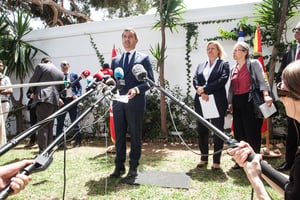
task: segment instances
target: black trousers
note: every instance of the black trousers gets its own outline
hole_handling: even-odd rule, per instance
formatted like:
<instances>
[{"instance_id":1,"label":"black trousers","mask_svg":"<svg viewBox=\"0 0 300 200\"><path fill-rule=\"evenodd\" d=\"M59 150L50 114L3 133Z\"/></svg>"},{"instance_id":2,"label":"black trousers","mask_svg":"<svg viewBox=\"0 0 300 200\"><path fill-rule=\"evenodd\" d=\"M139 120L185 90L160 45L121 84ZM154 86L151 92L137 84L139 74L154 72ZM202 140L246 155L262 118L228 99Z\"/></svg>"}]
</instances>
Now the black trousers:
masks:
<instances>
[{"instance_id":1,"label":"black trousers","mask_svg":"<svg viewBox=\"0 0 300 200\"><path fill-rule=\"evenodd\" d=\"M261 141L261 129L263 121L263 119L256 118L256 117L253 111L253 106L252 102L248 102L248 93L240 95L234 95L233 100L233 124L234 138L238 141L244 140L244 141L248 142L256 153L260 153Z\"/></svg>"},{"instance_id":2,"label":"black trousers","mask_svg":"<svg viewBox=\"0 0 300 200\"><path fill-rule=\"evenodd\" d=\"M65 113L57 117L57 118L56 137L58 137L63 131L65 118L67 113ZM73 105L68 111L71 122L72 123L77 119L78 115L78 107L77 105ZM82 138L82 132L81 134L79 123L77 123L74 127L73 129L76 135L75 136L75 144L81 144ZM65 106L72 102L73 100L73 98L63 98L64 106Z\"/></svg>"},{"instance_id":3,"label":"black trousers","mask_svg":"<svg viewBox=\"0 0 300 200\"><path fill-rule=\"evenodd\" d=\"M300 130L300 123L293 119L288 117L288 131L286 143L286 150L285 157L287 164L291 166L294 162L297 149L298 148L299 136L297 133L297 131L296 127L297 127L299 132Z\"/></svg>"},{"instance_id":4,"label":"black trousers","mask_svg":"<svg viewBox=\"0 0 300 200\"><path fill-rule=\"evenodd\" d=\"M38 130L37 138L37 142L39 147L40 153L44 150L45 150L48 145L53 141L53 130L54 120L53 120L49 122L44 126ZM49 103L48 103L41 102L36 105L36 111L37 121L39 122L46 118L52 114L57 111L57 106Z\"/></svg>"},{"instance_id":5,"label":"black trousers","mask_svg":"<svg viewBox=\"0 0 300 200\"><path fill-rule=\"evenodd\" d=\"M141 140L142 132L142 126L144 111L133 111L127 108L126 104L122 104L121 109L113 109L114 123L115 128L116 144L115 142L116 148L116 153L115 164L116 168L123 168L126 158L126 135L129 130L130 140L131 145L129 157L129 164L131 168L137 168L139 164L139 160L141 156L141 148L142 144Z\"/></svg>"},{"instance_id":6,"label":"black trousers","mask_svg":"<svg viewBox=\"0 0 300 200\"><path fill-rule=\"evenodd\" d=\"M31 107L29 111L30 113L30 125L32 126L36 124L37 122L36 109L34 106L32 109ZM32 143L36 141L36 133L33 133L30 137L30 142L32 142Z\"/></svg>"},{"instance_id":7,"label":"black trousers","mask_svg":"<svg viewBox=\"0 0 300 200\"><path fill-rule=\"evenodd\" d=\"M209 131L202 123L198 122L198 129L199 143L199 147L201 154L201 161L208 161L208 157L207 155L209 152L209 143L208 145L209 137ZM211 123L221 131L224 131L224 116L221 116L221 117L213 119L210 120ZM214 134L213 137L214 148L214 152L221 150L223 147L224 142L218 136ZM221 152L214 154L213 157L213 163L218 164L220 164L221 154L223 152L219 151Z\"/></svg>"}]
</instances>

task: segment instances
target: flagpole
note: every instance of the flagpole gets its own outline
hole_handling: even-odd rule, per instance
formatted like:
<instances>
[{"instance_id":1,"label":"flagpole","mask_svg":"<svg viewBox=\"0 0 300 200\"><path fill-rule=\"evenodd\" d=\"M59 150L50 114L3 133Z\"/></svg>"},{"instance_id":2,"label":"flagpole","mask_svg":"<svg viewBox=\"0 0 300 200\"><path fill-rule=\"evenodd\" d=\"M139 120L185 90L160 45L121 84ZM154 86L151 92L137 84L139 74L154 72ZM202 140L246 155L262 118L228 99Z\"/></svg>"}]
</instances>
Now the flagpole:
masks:
<instances>
[{"instance_id":1,"label":"flagpole","mask_svg":"<svg viewBox=\"0 0 300 200\"><path fill-rule=\"evenodd\" d=\"M264 148L262 152L262 156L267 157L280 157L281 155L281 153L276 154L275 152L270 151L270 147L269 132L271 126L270 125L269 119L263 119L263 122L261 130L261 134L264 134L266 139L266 148ZM259 57L258 58L258 59L262 66L264 73L265 79L269 82L267 73L265 68L262 54L261 37L261 33L259 28L259 24L257 22L257 28L255 32L254 43L254 55Z\"/></svg>"},{"instance_id":2,"label":"flagpole","mask_svg":"<svg viewBox=\"0 0 300 200\"><path fill-rule=\"evenodd\" d=\"M107 152L110 153L114 153L116 152L115 145L115 131L113 118L112 101L110 103L109 114L110 112L110 130L111 140L113 144L114 145L112 145L107 148ZM113 58L117 56L117 49L115 48L115 44L113 44L112 54L111 59L111 64L113 59Z\"/></svg>"}]
</instances>

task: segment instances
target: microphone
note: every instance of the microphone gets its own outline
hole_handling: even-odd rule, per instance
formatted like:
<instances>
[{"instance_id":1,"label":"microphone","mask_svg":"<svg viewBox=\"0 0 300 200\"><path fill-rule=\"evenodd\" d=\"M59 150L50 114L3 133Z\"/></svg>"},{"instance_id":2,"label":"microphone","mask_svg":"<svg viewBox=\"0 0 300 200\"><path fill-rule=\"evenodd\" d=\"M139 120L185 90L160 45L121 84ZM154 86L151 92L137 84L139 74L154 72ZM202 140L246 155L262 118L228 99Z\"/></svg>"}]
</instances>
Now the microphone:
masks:
<instances>
[{"instance_id":1,"label":"microphone","mask_svg":"<svg viewBox=\"0 0 300 200\"><path fill-rule=\"evenodd\" d=\"M113 77L113 71L109 68L102 68L100 71L105 75L110 75L108 76Z\"/></svg>"},{"instance_id":2,"label":"microphone","mask_svg":"<svg viewBox=\"0 0 300 200\"><path fill-rule=\"evenodd\" d=\"M113 77L113 71L110 69L106 67L107 68L103 68L99 70L104 74L103 78L104 82L110 78Z\"/></svg>"},{"instance_id":3,"label":"microphone","mask_svg":"<svg viewBox=\"0 0 300 200\"><path fill-rule=\"evenodd\" d=\"M117 80L123 79L124 77L124 72L122 68L121 67L117 67L114 71L114 78Z\"/></svg>"},{"instance_id":4,"label":"microphone","mask_svg":"<svg viewBox=\"0 0 300 200\"><path fill-rule=\"evenodd\" d=\"M107 81L106 79L104 83L108 86L115 86L116 84L115 80L114 79L110 77L109 79L108 77Z\"/></svg>"},{"instance_id":5,"label":"microphone","mask_svg":"<svg viewBox=\"0 0 300 200\"><path fill-rule=\"evenodd\" d=\"M75 80L68 85L67 88L68 89L72 87L76 84L82 79L86 79L90 74L90 71L88 70L84 70L81 74L81 76L80 76Z\"/></svg>"},{"instance_id":6,"label":"microphone","mask_svg":"<svg viewBox=\"0 0 300 200\"><path fill-rule=\"evenodd\" d=\"M91 81L92 83L93 77L91 75L89 77L88 75L86 82L87 80L87 86Z\"/></svg>"},{"instance_id":7,"label":"microphone","mask_svg":"<svg viewBox=\"0 0 300 200\"><path fill-rule=\"evenodd\" d=\"M138 64L137 64L133 66L132 71L133 75L135 76L138 81L142 81L146 80L147 76L147 72L143 66L144 65Z\"/></svg>"},{"instance_id":8,"label":"microphone","mask_svg":"<svg viewBox=\"0 0 300 200\"><path fill-rule=\"evenodd\" d=\"M97 73L93 75L93 80L87 85L86 90L87 91L91 89L92 88L97 86L96 83L97 82L102 81L102 80L104 76L103 72L99 71Z\"/></svg>"},{"instance_id":9,"label":"microphone","mask_svg":"<svg viewBox=\"0 0 300 200\"><path fill-rule=\"evenodd\" d=\"M123 80L124 76L124 72L122 68L121 67L117 67L114 71L114 78L117 80L116 87L117 90L121 90L125 85L125 80Z\"/></svg>"},{"instance_id":10,"label":"microphone","mask_svg":"<svg viewBox=\"0 0 300 200\"><path fill-rule=\"evenodd\" d=\"M105 83L101 85L103 86L101 87L98 86L98 90L101 90L104 95L107 96L109 94L115 93L112 91L115 91L116 85L116 84L115 80L111 77L110 77L106 79L105 79L101 82Z\"/></svg>"}]
</instances>

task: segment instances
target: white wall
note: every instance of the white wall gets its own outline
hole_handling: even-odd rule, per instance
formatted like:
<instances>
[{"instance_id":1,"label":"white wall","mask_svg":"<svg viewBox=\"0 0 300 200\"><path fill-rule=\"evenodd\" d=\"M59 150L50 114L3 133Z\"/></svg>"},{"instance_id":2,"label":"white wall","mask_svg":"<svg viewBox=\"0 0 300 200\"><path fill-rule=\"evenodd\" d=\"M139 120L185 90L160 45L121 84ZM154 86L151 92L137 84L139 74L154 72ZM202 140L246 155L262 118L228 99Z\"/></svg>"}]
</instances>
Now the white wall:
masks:
<instances>
[{"instance_id":1,"label":"white wall","mask_svg":"<svg viewBox=\"0 0 300 200\"><path fill-rule=\"evenodd\" d=\"M113 20L71 25L33 31L24 38L35 46L42 49L47 52L58 67L61 60L69 60L72 70L80 74L85 69L89 69L92 75L100 69L100 67L95 52L91 45L89 35L91 34L99 50L105 56L105 62L110 63L112 47L115 43L116 48L123 50L121 40L121 34L124 28L129 27L135 28L139 36L139 42L136 49L143 52L151 56L149 50L150 46L154 46L161 41L160 30L152 30L152 27L155 23L157 19L154 15L141 16L125 18ZM219 27L229 31L234 27L242 17L248 16L250 21L253 15L253 3L240 5L189 10L184 15L184 22L202 22L223 19L237 19L227 23L217 23L213 24L199 25L198 50L191 52L192 70L192 76L196 68L197 64L205 60L206 56L205 47L206 43L205 39L219 35L218 30ZM167 53L167 57L165 65L165 77L169 82L172 89L177 83L185 92L186 88L186 82L191 80L186 80L185 61L185 50L186 30L178 25L178 32L171 33L167 30ZM226 59L233 63L231 53L235 41L223 41L222 43L228 55ZM43 55L37 55L35 62L39 62Z\"/></svg>"}]
</instances>

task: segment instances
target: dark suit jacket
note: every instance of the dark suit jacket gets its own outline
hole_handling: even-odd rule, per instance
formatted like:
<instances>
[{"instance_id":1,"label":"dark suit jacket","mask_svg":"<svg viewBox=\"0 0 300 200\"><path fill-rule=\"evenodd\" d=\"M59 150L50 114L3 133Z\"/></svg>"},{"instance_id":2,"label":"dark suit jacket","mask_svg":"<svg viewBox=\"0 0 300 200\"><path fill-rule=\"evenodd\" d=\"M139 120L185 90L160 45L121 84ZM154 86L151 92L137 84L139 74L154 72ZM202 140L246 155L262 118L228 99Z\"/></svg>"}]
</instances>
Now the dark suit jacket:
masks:
<instances>
[{"instance_id":1,"label":"dark suit jacket","mask_svg":"<svg viewBox=\"0 0 300 200\"><path fill-rule=\"evenodd\" d=\"M276 81L278 84L281 80L281 76L283 71L287 65L294 61L295 61L296 54L297 50L297 46L292 48L286 53L285 53L282 59L281 65L276 75Z\"/></svg>"},{"instance_id":2,"label":"dark suit jacket","mask_svg":"<svg viewBox=\"0 0 300 200\"><path fill-rule=\"evenodd\" d=\"M34 92L34 97L33 101L35 107L36 103L41 102L49 103L54 105L59 106L59 91L62 91L65 87L63 84L61 85L56 85L42 86L32 87L32 91ZM48 64L41 64L37 65L31 78L29 82L32 83L41 82L62 81L64 76L62 72L51 63L46 63Z\"/></svg>"},{"instance_id":3,"label":"dark suit jacket","mask_svg":"<svg viewBox=\"0 0 300 200\"><path fill-rule=\"evenodd\" d=\"M230 70L229 63L219 59L216 64L209 77L207 83L203 75L203 71L205 67L207 61L198 65L196 72L193 78L193 85L196 90L196 86L204 86L204 92L209 95L209 94L213 94L215 99L216 104L220 117L224 117L227 109L228 108L228 104L226 92L225 85L229 77L229 72ZM195 101L195 108L197 112L202 113L202 109L201 108L199 99L199 95L196 93L194 101Z\"/></svg>"},{"instance_id":4,"label":"dark suit jacket","mask_svg":"<svg viewBox=\"0 0 300 200\"><path fill-rule=\"evenodd\" d=\"M128 104L127 105L130 110L135 111L141 111L146 109L146 100L145 93L149 88L145 82L141 82L136 79L132 72L132 69L135 64L139 64L143 65L148 74L148 78L154 81L154 77L152 68L149 56L146 55L139 52L135 51L132 56L127 68L124 72L124 75L125 85L120 91L120 95L125 95L129 90L130 89L136 87L139 89L140 93L136 95L133 99L129 100ZM112 60L112 64L111 66L112 70L114 70L118 67L119 67L123 68L124 58L125 58L125 54L124 53L121 55L116 57ZM120 102L115 102L114 100L113 105L113 109L120 109Z\"/></svg>"}]
</instances>

